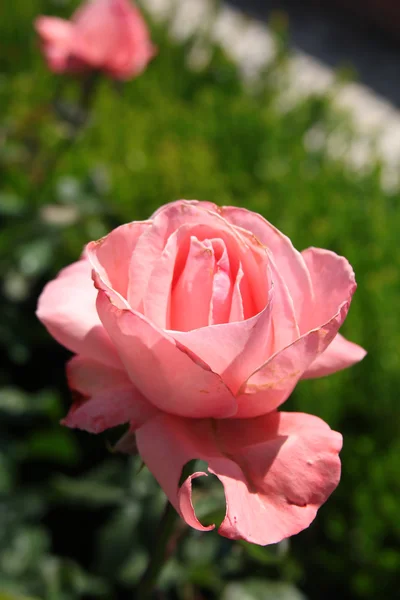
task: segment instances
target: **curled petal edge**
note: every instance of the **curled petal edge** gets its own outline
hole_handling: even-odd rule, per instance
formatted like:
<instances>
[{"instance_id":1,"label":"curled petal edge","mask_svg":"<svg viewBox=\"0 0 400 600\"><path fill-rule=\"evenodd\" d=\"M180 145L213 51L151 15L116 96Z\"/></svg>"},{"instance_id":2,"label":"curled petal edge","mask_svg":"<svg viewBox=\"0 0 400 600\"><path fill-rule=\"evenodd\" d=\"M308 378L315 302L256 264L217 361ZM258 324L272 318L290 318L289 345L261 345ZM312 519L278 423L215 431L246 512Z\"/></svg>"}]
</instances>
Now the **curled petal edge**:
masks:
<instances>
[{"instance_id":1,"label":"curled petal edge","mask_svg":"<svg viewBox=\"0 0 400 600\"><path fill-rule=\"evenodd\" d=\"M311 364L301 378L306 379L322 377L326 376L347 368L363 360L367 353L362 347L344 338L341 334L337 334L329 346Z\"/></svg>"},{"instance_id":2,"label":"curled petal edge","mask_svg":"<svg viewBox=\"0 0 400 600\"><path fill-rule=\"evenodd\" d=\"M224 487L227 505L225 517L218 531L222 535L231 539L242 539L262 545L278 542L308 527L320 507L336 487L340 478L340 461L338 456L342 443L341 435L331 430L323 421L311 415L275 412L257 419L242 421L219 421L217 431L209 420L196 421L163 415L151 420L136 432L136 437L139 453L183 519L194 528L203 531L211 530L214 525L203 526L196 516L192 500L192 481L207 473L197 472L192 474L179 486L182 469L190 460L198 458L207 462L209 473L217 475Z\"/></svg>"},{"instance_id":3,"label":"curled petal edge","mask_svg":"<svg viewBox=\"0 0 400 600\"><path fill-rule=\"evenodd\" d=\"M310 331L288 346L274 355L247 379L238 394L238 411L234 418L249 418L259 416L270 412L282 404L289 396L298 382L316 358L321 355L333 340L346 317L350 306L351 300L356 288L355 281L349 287L346 300L342 302L334 316L323 325Z\"/></svg>"}]
</instances>

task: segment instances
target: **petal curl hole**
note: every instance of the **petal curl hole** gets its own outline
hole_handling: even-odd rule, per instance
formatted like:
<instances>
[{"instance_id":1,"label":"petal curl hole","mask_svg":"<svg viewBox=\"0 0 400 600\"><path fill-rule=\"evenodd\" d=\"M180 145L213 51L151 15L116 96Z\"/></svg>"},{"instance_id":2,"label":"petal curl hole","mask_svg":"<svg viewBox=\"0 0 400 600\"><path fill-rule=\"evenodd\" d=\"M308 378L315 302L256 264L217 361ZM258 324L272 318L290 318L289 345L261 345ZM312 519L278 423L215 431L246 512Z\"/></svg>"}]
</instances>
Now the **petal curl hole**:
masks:
<instances>
[{"instance_id":1,"label":"petal curl hole","mask_svg":"<svg viewBox=\"0 0 400 600\"><path fill-rule=\"evenodd\" d=\"M197 466L197 459L192 459L185 464L182 469L181 475L179 481L179 487L181 487L188 477L190 477L194 472L198 471Z\"/></svg>"},{"instance_id":2,"label":"petal curl hole","mask_svg":"<svg viewBox=\"0 0 400 600\"><path fill-rule=\"evenodd\" d=\"M209 476L201 476L192 478L192 501L196 515L200 522L205 526L214 525L218 528L224 519L226 511L226 503L223 485L216 476L208 472L208 466L207 462L200 460L194 461L194 468L191 473L202 473Z\"/></svg>"}]
</instances>

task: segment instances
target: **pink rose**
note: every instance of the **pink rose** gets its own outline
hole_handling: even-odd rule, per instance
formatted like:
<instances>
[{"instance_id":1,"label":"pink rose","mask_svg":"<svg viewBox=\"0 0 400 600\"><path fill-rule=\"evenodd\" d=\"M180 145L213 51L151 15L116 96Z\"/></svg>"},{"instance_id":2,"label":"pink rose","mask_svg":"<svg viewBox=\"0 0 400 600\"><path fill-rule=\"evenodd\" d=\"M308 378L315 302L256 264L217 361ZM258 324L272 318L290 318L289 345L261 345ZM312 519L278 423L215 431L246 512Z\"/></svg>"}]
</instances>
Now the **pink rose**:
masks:
<instances>
[{"instance_id":1,"label":"pink rose","mask_svg":"<svg viewBox=\"0 0 400 600\"><path fill-rule=\"evenodd\" d=\"M45 57L50 69L58 73L97 69L103 70L113 78L125 80L140 74L154 55L155 49L151 42L146 24L137 7L133 6L129 0L89 0L77 10L70 21L54 17L40 16L34 24L41 40Z\"/></svg>"},{"instance_id":2,"label":"pink rose","mask_svg":"<svg viewBox=\"0 0 400 600\"><path fill-rule=\"evenodd\" d=\"M39 301L38 315L52 335L75 354L67 366L69 385L78 397L63 424L97 433L128 421L141 456L181 516L195 529L208 530L197 520L191 499L191 480L206 473L194 473L179 487L182 467L193 458L203 459L223 484L227 500L226 516L218 532L227 537L263 544L277 542L306 528L339 481L341 436L320 419L309 414L277 412L301 378L324 376L362 360L366 351L336 333L345 319L356 285L353 271L347 260L327 250L311 248L299 254L287 238L259 215L237 207L218 207L208 202L178 201L160 208L148 221L123 224L101 240L87 244L84 258L63 270L56 279L46 286Z\"/></svg>"}]
</instances>

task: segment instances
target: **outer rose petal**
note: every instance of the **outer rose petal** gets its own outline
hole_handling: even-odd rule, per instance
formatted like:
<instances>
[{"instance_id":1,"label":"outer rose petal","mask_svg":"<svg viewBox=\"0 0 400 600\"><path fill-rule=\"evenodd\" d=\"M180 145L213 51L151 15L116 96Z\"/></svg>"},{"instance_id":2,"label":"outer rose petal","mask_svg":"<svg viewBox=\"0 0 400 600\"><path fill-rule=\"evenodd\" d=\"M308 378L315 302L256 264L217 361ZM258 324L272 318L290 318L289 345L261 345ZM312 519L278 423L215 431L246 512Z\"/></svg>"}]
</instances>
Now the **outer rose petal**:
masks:
<instances>
[{"instance_id":1,"label":"outer rose petal","mask_svg":"<svg viewBox=\"0 0 400 600\"><path fill-rule=\"evenodd\" d=\"M365 357L366 351L360 346L345 339L341 334L337 334L331 343L323 353L314 361L303 375L302 379L322 377L336 372L343 369L347 368L360 361Z\"/></svg>"},{"instance_id":2,"label":"outer rose petal","mask_svg":"<svg viewBox=\"0 0 400 600\"><path fill-rule=\"evenodd\" d=\"M71 24L69 21L55 17L40 16L36 19L34 24L37 32L45 42L52 42L57 41L61 43L64 43L70 39L71 28Z\"/></svg>"},{"instance_id":3,"label":"outer rose petal","mask_svg":"<svg viewBox=\"0 0 400 600\"><path fill-rule=\"evenodd\" d=\"M97 241L91 242L86 247L87 254L93 268L97 270L104 281L124 298L127 298L129 285L129 265L132 254L140 237L151 225L150 221L138 222L137 221L120 226L110 232L109 234Z\"/></svg>"},{"instance_id":4,"label":"outer rose petal","mask_svg":"<svg viewBox=\"0 0 400 600\"><path fill-rule=\"evenodd\" d=\"M67 366L67 374L69 386L75 395L75 401L67 416L61 423L69 427L83 429L91 433L99 433L107 429L129 422L131 430L142 425L149 418L155 416L157 410L151 406L134 386L124 371L105 366L95 361L78 356L70 360Z\"/></svg>"},{"instance_id":5,"label":"outer rose petal","mask_svg":"<svg viewBox=\"0 0 400 600\"><path fill-rule=\"evenodd\" d=\"M38 301L37 315L52 336L60 343L73 352L111 366L120 367L121 363L114 347L98 316L96 309L96 297L97 293L91 278L91 265L85 258L61 270L57 277L46 285Z\"/></svg>"},{"instance_id":6,"label":"outer rose petal","mask_svg":"<svg viewBox=\"0 0 400 600\"><path fill-rule=\"evenodd\" d=\"M236 417L248 418L268 413L276 408L286 400L299 380L317 357L323 353L335 337L347 314L353 294L356 288L353 271L346 260L328 251L318 251L317 258L320 263L320 271L315 271L313 281L315 298L320 300L321 306L315 300L314 313L309 312L307 318L310 325L314 324L314 328L287 347L273 356L250 377L243 385L238 399L239 405ZM331 281L331 297L328 298L329 281Z\"/></svg>"},{"instance_id":7,"label":"outer rose petal","mask_svg":"<svg viewBox=\"0 0 400 600\"><path fill-rule=\"evenodd\" d=\"M155 406L167 412L195 418L206 417L226 417L235 413L237 407L235 398L217 375L203 362L182 345L178 345L172 337L149 321L142 314L116 307L111 296L100 290L97 301L98 314L115 345L133 383Z\"/></svg>"},{"instance_id":8,"label":"outer rose petal","mask_svg":"<svg viewBox=\"0 0 400 600\"><path fill-rule=\"evenodd\" d=\"M318 248L309 248L301 252L310 274L313 292L313 302L308 305L304 322L307 331L321 326L329 320L336 311L338 306L343 302L344 291L351 290L351 295L355 292L356 286L354 272L348 261L343 257L338 255L331 251Z\"/></svg>"},{"instance_id":9,"label":"outer rose petal","mask_svg":"<svg viewBox=\"0 0 400 600\"><path fill-rule=\"evenodd\" d=\"M216 475L224 485L227 505L226 516L219 530L220 534L232 539L242 539L262 545L275 543L304 529L312 522L318 509L336 487L340 477L340 462L338 456L342 442L340 434L332 431L323 421L310 415L291 413L273 413L257 419L222 421L213 424L210 420L192 420L163 415L150 420L137 431L136 437L138 449L144 461L160 483L171 502L189 525L200 530L208 530L197 519L191 499L191 480L206 473L196 473L187 479L179 490L179 481L183 466L192 459L198 458L208 462L210 472Z\"/></svg>"},{"instance_id":10,"label":"outer rose petal","mask_svg":"<svg viewBox=\"0 0 400 600\"><path fill-rule=\"evenodd\" d=\"M315 358L323 352L336 334L348 311L349 303L343 305L337 315L323 327L304 335L292 344L272 357L247 380L239 392L238 399L239 406L236 416L243 418L255 417L270 412L282 404L289 396L299 380Z\"/></svg>"},{"instance_id":11,"label":"outer rose petal","mask_svg":"<svg viewBox=\"0 0 400 600\"><path fill-rule=\"evenodd\" d=\"M73 27L70 22L60 18L43 16L36 19L35 24L35 28L40 37L43 44L43 51L49 67L53 72L63 72L67 67L68 60L73 42Z\"/></svg>"}]
</instances>

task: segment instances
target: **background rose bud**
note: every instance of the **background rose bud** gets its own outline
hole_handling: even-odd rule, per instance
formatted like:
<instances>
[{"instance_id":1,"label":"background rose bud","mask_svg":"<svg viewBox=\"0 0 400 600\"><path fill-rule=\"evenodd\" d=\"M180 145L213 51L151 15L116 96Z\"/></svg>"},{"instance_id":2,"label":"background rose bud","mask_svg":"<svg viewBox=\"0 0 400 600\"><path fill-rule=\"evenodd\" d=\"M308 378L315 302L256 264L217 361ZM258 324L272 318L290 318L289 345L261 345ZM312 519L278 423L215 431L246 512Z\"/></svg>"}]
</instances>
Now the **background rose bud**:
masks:
<instances>
[{"instance_id":1,"label":"background rose bud","mask_svg":"<svg viewBox=\"0 0 400 600\"><path fill-rule=\"evenodd\" d=\"M155 48L151 42L146 24L138 9L128 0L90 0L79 8L69 21L53 17L42 16L36 20L35 26L41 40L44 54L48 65L51 70L58 73L79 71L99 68L115 79L128 79L141 73L155 54Z\"/></svg>"},{"instance_id":2,"label":"background rose bud","mask_svg":"<svg viewBox=\"0 0 400 600\"><path fill-rule=\"evenodd\" d=\"M311 248L299 254L288 239L259 215L241 208L216 206L208 202L178 201L159 209L149 221L129 223L116 229L103 239L88 245L83 259L64 270L45 289L39 301L38 315L53 336L77 355L68 364L68 381L79 398L64 421L66 425L96 433L129 421L141 456L183 518L196 529L207 530L196 518L191 500L191 479L205 473L194 473L178 488L182 468L190 459L201 458L224 485L228 512L219 530L222 535L262 544L274 543L307 527L339 481L341 437L318 418L304 414L276 412L301 378L323 376L362 360L365 350L336 334L346 316L356 285L353 271L347 260L329 251Z\"/></svg>"}]
</instances>

